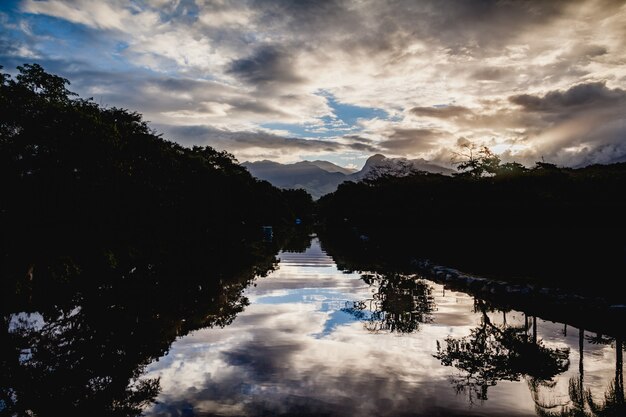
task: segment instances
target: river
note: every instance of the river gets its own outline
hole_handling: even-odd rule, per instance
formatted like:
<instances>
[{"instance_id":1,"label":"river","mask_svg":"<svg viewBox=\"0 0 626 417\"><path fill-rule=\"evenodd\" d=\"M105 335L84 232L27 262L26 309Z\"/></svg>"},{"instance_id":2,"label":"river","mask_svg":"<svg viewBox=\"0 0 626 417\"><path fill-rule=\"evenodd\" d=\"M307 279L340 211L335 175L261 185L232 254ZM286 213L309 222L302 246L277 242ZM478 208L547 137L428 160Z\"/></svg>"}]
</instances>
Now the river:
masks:
<instances>
[{"instance_id":1,"label":"river","mask_svg":"<svg viewBox=\"0 0 626 417\"><path fill-rule=\"evenodd\" d=\"M619 415L624 409L621 340L527 315L522 311L500 311L484 301L462 292L448 290L442 285L411 275L387 274L378 272L344 273L322 247L316 237L304 252L280 252L277 269L266 276L256 278L243 294L250 303L228 326L198 329L176 339L167 353L146 366L142 378L160 380L160 390L155 403L143 410L147 416L188 416L205 415L236 416L300 415L355 416L445 416L449 415L496 416L572 416Z\"/></svg>"}]
</instances>

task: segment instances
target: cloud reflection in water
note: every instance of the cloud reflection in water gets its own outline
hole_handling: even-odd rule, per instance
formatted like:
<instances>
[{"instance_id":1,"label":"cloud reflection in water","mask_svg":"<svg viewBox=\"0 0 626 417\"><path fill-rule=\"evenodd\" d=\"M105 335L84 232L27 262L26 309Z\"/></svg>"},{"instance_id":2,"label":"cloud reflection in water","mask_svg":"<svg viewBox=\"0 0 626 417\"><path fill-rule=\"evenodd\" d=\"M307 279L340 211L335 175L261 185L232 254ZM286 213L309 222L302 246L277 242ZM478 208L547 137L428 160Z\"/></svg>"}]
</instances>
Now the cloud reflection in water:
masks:
<instances>
[{"instance_id":1,"label":"cloud reflection in water","mask_svg":"<svg viewBox=\"0 0 626 417\"><path fill-rule=\"evenodd\" d=\"M160 376L162 391L157 404L147 411L148 416L173 415L390 415L450 415L535 416L535 407L525 377L517 381L499 381L489 388L489 400L470 405L465 395L455 393L451 382L463 372L453 367L444 367L436 357L437 341L468 336L473 328L481 323L481 313L474 311L474 299L467 294L445 291L442 286L429 282L435 305L430 322L422 323L413 333L399 333L383 329L376 332L368 331L362 316L345 313L345 307L370 298L378 289L370 286L357 274L342 274L314 239L311 247L302 254L282 253L279 269L245 291L252 304L227 328L199 330L175 342L166 356L148 368L147 377ZM612 375L612 348L605 346L587 344L586 349L586 368L594 394L601 395ZM538 321L539 336L548 348L571 348L570 361L577 362L578 332L572 328L566 338L561 333L563 325ZM554 386L538 394L557 402L567 402L568 380L577 374L576 366L556 377ZM519 325L524 323L524 313L507 312L507 324ZM502 323L502 312L490 312L492 323Z\"/></svg>"}]
</instances>

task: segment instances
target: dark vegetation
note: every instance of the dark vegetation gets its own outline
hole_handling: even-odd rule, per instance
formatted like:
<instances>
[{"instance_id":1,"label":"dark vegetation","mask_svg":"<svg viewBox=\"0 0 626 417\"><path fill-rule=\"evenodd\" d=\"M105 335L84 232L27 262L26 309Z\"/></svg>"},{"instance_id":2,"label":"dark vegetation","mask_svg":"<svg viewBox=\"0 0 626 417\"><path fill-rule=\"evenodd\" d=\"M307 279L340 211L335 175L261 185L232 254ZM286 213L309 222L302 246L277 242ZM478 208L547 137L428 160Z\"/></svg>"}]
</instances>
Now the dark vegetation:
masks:
<instances>
[{"instance_id":1,"label":"dark vegetation","mask_svg":"<svg viewBox=\"0 0 626 417\"><path fill-rule=\"evenodd\" d=\"M497 297L490 301L474 294L474 312L479 314L480 319L466 337L450 336L438 341L435 356L443 365L456 368L458 372L450 380L453 389L471 404L482 403L489 400L489 390L504 381L526 381L538 415L570 417L577 416L595 417L606 416L622 416L626 411L626 403L624 399L623 368L624 332L621 318L598 315L588 321L597 329L591 332L580 326L580 314L594 315L594 310L562 312L561 317L565 317L563 333L566 337L570 324L578 331L578 374L569 378L569 401L559 405L552 400L555 376L562 374L572 367L570 349L545 343L538 335L539 320L535 314L550 316L551 307L528 300L531 307L529 312L521 304L513 305ZM347 272L364 271L361 278L371 286L372 298L356 301L342 310L361 320L368 331L407 333L419 331L421 324L430 322L438 307L433 297L434 287L419 274L397 271L411 271L411 265L394 262L390 256L384 257L367 251L367 245L355 250L353 245L344 246L332 236L325 235L324 245L340 268ZM585 341L594 344L613 345L615 350L615 377L606 387L603 395L597 395L584 385L585 371L584 358ZM506 320L510 310L523 311L524 323ZM450 291L455 298L455 286L446 284L444 292ZM597 332L601 327L609 333Z\"/></svg>"},{"instance_id":2,"label":"dark vegetation","mask_svg":"<svg viewBox=\"0 0 626 417\"><path fill-rule=\"evenodd\" d=\"M365 319L371 331L413 332L430 319L433 306L430 286L415 274L411 261L423 258L471 272L507 279L538 280L541 284L565 286L623 301L623 295L613 290L623 280L625 263L626 164L569 169L541 162L532 169L502 162L487 149L469 149L455 177L417 172L401 177L384 175L358 183L345 183L318 202L314 217L312 197L302 190L281 190L254 178L230 154L207 147L185 148L154 133L140 115L124 109L103 107L70 93L67 80L47 73L37 65L24 65L15 78L0 73L0 327L0 415L137 415L159 392L158 380L139 378L146 365L165 354L176 337L202 327L228 325L247 303L242 291L255 280L273 269L278 249L305 250L311 225L315 219L322 242L342 270L374 271L363 278L376 289L371 299L359 301L345 311ZM487 388L499 381L531 376L537 385L568 368L565 353L547 348L530 336L528 324L522 329L496 326L489 319L487 306L480 304L483 320L467 339L445 339L437 352L442 363L465 371L467 379L457 381L457 389L476 399L487 399ZM273 225L273 240L262 233L263 225ZM611 403L623 408L623 396Z\"/></svg>"},{"instance_id":3,"label":"dark vegetation","mask_svg":"<svg viewBox=\"0 0 626 417\"><path fill-rule=\"evenodd\" d=\"M607 285L620 285L626 265L626 220L626 163L590 166L578 169L562 168L540 161L532 170L515 163L503 163L486 148L459 164L460 174L452 176L416 172L404 177L385 176L358 183L343 183L335 193L322 197L318 204L319 219L324 226L325 245L345 248L357 258L365 258L369 264L407 265L411 260L428 258L437 263L458 268L465 271L505 279L539 280L542 284L581 288L588 292L607 292Z\"/></svg>"},{"instance_id":4,"label":"dark vegetation","mask_svg":"<svg viewBox=\"0 0 626 417\"><path fill-rule=\"evenodd\" d=\"M166 354L175 339L199 328L228 325L248 303L242 292L258 276L264 276L274 268L277 245L271 244L241 243L238 247L230 246L228 254L212 251L213 242L202 245L172 245L135 240L115 246L94 239L29 251L19 248L5 250L0 272L2 276L0 311L0 416L28 416L138 415L159 393L159 379L139 378L147 365Z\"/></svg>"},{"instance_id":5,"label":"dark vegetation","mask_svg":"<svg viewBox=\"0 0 626 417\"><path fill-rule=\"evenodd\" d=\"M305 215L293 211L291 200L299 207L306 203L308 196L302 191L282 191L265 182L256 180L227 153L204 147L187 148L162 138L152 130L139 114L119 108L104 108L90 100L78 98L67 89L68 80L47 73L37 64L18 67L19 73L14 79L3 73L0 80L0 186L3 192L0 201L0 225L15 238L25 237L32 243L32 233L42 236L50 233L58 240L59 233L86 236L112 237L122 232L164 239L204 239L208 236L220 236L220 248L230 239L235 241L255 233L265 224L277 227L291 225L296 217Z\"/></svg>"},{"instance_id":6,"label":"dark vegetation","mask_svg":"<svg viewBox=\"0 0 626 417\"><path fill-rule=\"evenodd\" d=\"M68 80L47 73L36 64L20 66L18 76L0 75L0 97L0 219L4 246L41 246L97 237L98 241L124 241L133 236L143 241L212 245L211 251L227 253L229 247L243 240L260 240L260 225L273 225L276 237L287 237L297 217L310 226L313 219L311 197L302 190L281 190L254 178L230 154L207 147L187 148L159 137L137 113L117 108L103 108L92 101L78 98L67 89ZM584 277L613 282L625 266L626 163L570 169L539 161L531 170L517 163L504 163L487 149L467 146L462 154L455 177L416 171L406 176L380 175L357 183L346 182L334 193L325 196L317 203L317 222L327 237L368 255L370 260L399 264L423 257L470 272L508 279L535 279L576 286Z\"/></svg>"},{"instance_id":7,"label":"dark vegetation","mask_svg":"<svg viewBox=\"0 0 626 417\"><path fill-rule=\"evenodd\" d=\"M565 313L564 336L570 331L577 331L579 340L578 355L578 374L569 378L569 403L558 404L551 400L556 377L571 368L571 350L546 343L538 336L538 327L543 326L535 314L549 313L551 306L533 305L530 311L497 298L491 301L474 295L474 311L481 318L465 337L449 336L438 341L435 356L443 366L455 367L459 371L450 380L453 389L471 404L488 402L490 389L504 381L526 381L538 416L584 416L588 417L621 416L626 412L626 403L624 399L623 368L624 330L619 319L606 323L591 321L593 327L603 327L608 333L586 330L577 322L576 313L570 316ZM337 262L339 268L347 272L362 271L362 279L371 285L372 297L354 302L342 310L363 322L365 329L371 332L386 332L409 333L419 331L421 324L430 322L438 307L433 295L435 290L431 282L422 278L421 274L397 272L401 270L411 270L410 266L394 263L366 252L352 251L326 235L325 247ZM604 395L597 395L583 384L585 373L584 358L585 341L594 344L613 345L615 350L615 378L605 387ZM506 319L511 310L518 312L523 311L523 322ZM456 289L446 284L444 292L451 291L453 299ZM595 320L606 320L607 317L596 316ZM590 316L594 311L586 311Z\"/></svg>"},{"instance_id":8,"label":"dark vegetation","mask_svg":"<svg viewBox=\"0 0 626 417\"><path fill-rule=\"evenodd\" d=\"M164 355L175 338L202 327L228 325L248 302L241 293L254 279L272 270L278 249L301 246L311 219L311 196L300 190L279 190L268 183L254 179L230 154L207 147L186 148L164 139L151 130L139 114L122 109L101 107L92 101L79 98L67 90L68 80L46 73L39 65L24 65L15 78L0 74L0 311L0 415L137 415L159 392L158 380L138 379L147 364ZM268 241L262 232L261 225L273 225L273 238ZM296 217L301 219L301 231L294 227Z\"/></svg>"},{"instance_id":9,"label":"dark vegetation","mask_svg":"<svg viewBox=\"0 0 626 417\"><path fill-rule=\"evenodd\" d=\"M333 225L346 223L350 224L419 229L464 230L470 229L491 231L530 228L538 231L545 230L585 228L607 228L624 229L623 213L626 206L626 197L623 191L626 184L626 163L610 165L597 165L579 169L560 168L552 164L540 162L531 170L514 163L501 164L495 155L481 157L489 162L469 161L458 166L464 171L454 176L416 172L411 175L400 177L387 175L357 183L343 183L335 193L323 197L320 202L320 210L326 221Z\"/></svg>"}]
</instances>

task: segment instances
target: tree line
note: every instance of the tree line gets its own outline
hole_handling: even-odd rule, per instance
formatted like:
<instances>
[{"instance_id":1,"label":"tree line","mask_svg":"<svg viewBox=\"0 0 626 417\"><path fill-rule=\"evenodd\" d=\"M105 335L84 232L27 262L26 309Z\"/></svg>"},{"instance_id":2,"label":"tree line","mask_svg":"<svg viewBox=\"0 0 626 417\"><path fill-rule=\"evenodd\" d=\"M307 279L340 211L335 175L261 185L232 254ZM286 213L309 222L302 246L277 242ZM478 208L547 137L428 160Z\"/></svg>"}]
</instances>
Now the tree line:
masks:
<instances>
[{"instance_id":1,"label":"tree line","mask_svg":"<svg viewBox=\"0 0 626 417\"><path fill-rule=\"evenodd\" d=\"M261 239L261 225L273 225L278 237L299 218L309 225L314 219L325 232L371 253L387 254L395 260L424 256L469 271L502 277L502 273L547 278L566 275L610 277L624 267L624 213L626 209L626 164L594 165L577 169L560 167L543 161L530 168L517 163L504 163L487 148L465 147L461 152L457 175L449 176L416 171L403 176L381 175L356 183L346 182L314 204L304 190L281 190L251 176L230 154L207 147L185 147L167 140L151 129L139 114L125 109L104 107L75 95L68 88L70 81L47 72L37 64L20 66L14 77L0 71L0 186L4 193L0 201L0 224L5 232L1 243L6 246L58 243L59 239L127 239L131 235L143 242L178 242L189 246L200 240L218 253L244 239Z\"/></svg>"},{"instance_id":2,"label":"tree line","mask_svg":"<svg viewBox=\"0 0 626 417\"><path fill-rule=\"evenodd\" d=\"M297 216L305 223L312 200L303 190L279 190L267 182L256 180L230 154L207 147L184 147L161 137L136 113L125 109L103 107L68 90L69 81L32 64L19 67L14 77L0 71L0 389L0 415L139 415L159 392L158 379L140 379L145 366L166 353L174 339L202 327L228 325L248 302L242 291L257 278L273 270L280 247L302 246L300 234L291 232ZM262 225L274 226L273 241L263 242ZM41 327L28 321L31 312L42 321Z\"/></svg>"},{"instance_id":3,"label":"tree line","mask_svg":"<svg viewBox=\"0 0 626 417\"><path fill-rule=\"evenodd\" d=\"M0 71L0 183L3 195L0 201L0 223L5 231L12 231L13 238L49 232L57 237L66 234L98 235L102 236L123 233L136 233L147 236L189 239L200 235L219 236L222 244L229 239L238 240L244 235L257 232L261 225L287 226L292 224L310 198L302 191L294 190L282 191L265 182L255 179L229 153L206 146L186 147L165 139L149 127L140 114L121 108L100 106L91 99L82 99L68 89L69 81L47 72L36 63L17 67L18 72L15 78Z\"/></svg>"},{"instance_id":4,"label":"tree line","mask_svg":"<svg viewBox=\"0 0 626 417\"><path fill-rule=\"evenodd\" d=\"M453 266L467 272L504 279L536 279L545 284L550 283L581 288L588 292L603 294L617 282L626 266L626 242L623 237L626 226L626 163L570 168L561 167L542 161L530 169L518 163L504 163L487 148L467 147L458 165L459 173L451 176L416 171L404 176L384 175L356 183L348 182L341 184L335 192L322 197L317 204L318 217L328 241L332 240L387 263L406 264L412 259L430 259L443 265ZM584 285L591 280L598 285Z\"/></svg>"}]
</instances>

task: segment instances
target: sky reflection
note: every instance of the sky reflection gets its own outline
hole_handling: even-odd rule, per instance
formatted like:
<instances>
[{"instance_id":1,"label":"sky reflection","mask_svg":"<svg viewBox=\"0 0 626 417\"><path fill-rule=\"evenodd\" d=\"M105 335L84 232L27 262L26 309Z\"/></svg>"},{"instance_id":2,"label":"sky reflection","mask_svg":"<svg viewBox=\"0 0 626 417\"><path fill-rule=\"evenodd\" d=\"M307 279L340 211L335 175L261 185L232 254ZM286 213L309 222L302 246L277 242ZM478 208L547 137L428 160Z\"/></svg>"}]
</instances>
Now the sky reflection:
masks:
<instances>
[{"instance_id":1,"label":"sky reflection","mask_svg":"<svg viewBox=\"0 0 626 417\"><path fill-rule=\"evenodd\" d=\"M481 322L481 314L474 311L474 300L470 295L446 290L440 285L431 283L435 306L430 322L420 324L417 332L399 333L386 330L367 331L367 318L346 313L343 309L357 301L369 299L376 290L365 283L359 274L346 274L338 270L331 258L322 251L316 238L310 248L302 254L281 253L279 269L245 291L251 303L228 327L221 329L202 329L176 341L168 354L148 367L146 378L160 377L162 390L157 403L145 412L148 416L191 415L458 415L525 416L536 415L529 378L524 376L518 381L499 381L488 389L488 400L469 402L467 393L457 393L450 381L463 375L461 370L444 366L436 357L438 343L449 337L462 338ZM544 404L568 404L568 380L579 376L579 331L575 329L537 319L537 335L545 347L569 349L569 368L548 384L539 384L534 396ZM584 345L585 386L600 400L615 374L615 351L610 345L592 344L586 341ZM497 325L521 326L526 321L523 312L504 312L487 312L490 321Z\"/></svg>"}]
</instances>

